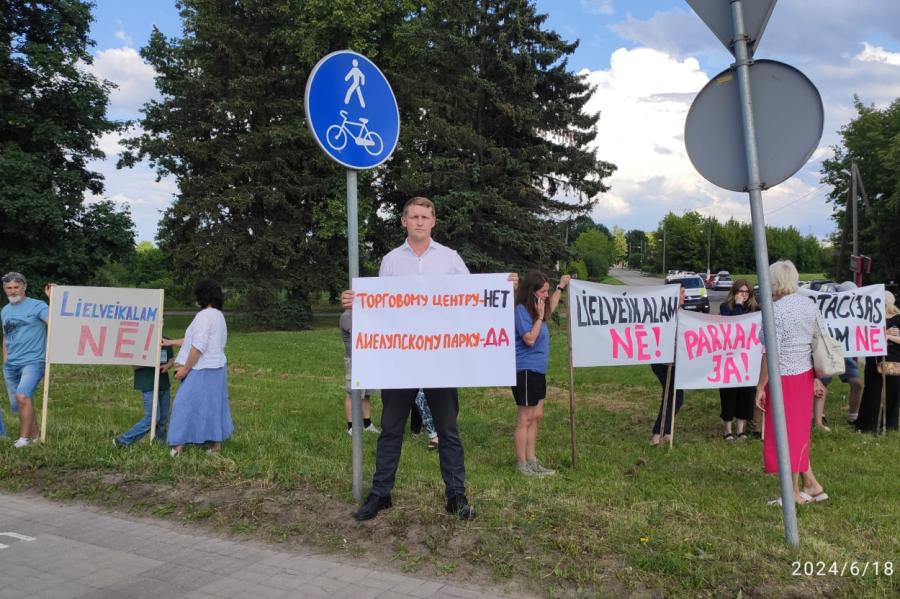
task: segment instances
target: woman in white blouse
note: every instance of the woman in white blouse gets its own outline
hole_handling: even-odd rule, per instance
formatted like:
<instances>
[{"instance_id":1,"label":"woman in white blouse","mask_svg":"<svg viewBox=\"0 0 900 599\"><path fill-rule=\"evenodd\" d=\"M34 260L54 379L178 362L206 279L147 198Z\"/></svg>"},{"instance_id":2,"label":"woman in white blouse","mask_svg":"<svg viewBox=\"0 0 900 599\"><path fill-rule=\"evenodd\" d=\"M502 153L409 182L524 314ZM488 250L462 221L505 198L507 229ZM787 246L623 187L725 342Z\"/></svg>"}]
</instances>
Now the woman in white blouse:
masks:
<instances>
[{"instance_id":1,"label":"woman in white blouse","mask_svg":"<svg viewBox=\"0 0 900 599\"><path fill-rule=\"evenodd\" d=\"M793 263L785 259L770 265L775 326L789 450L795 500L799 504L826 500L828 496L813 474L810 464L810 432L814 397L825 392L824 385L814 376L811 345L813 335L822 325L817 304L797 294L799 275ZM763 451L765 473L778 473L778 462L773 419L769 404L767 358L764 354L756 394L756 405L765 412L765 430L771 432L765 435ZM774 505L780 503L780 498L769 502ZM802 490L798 478L803 478Z\"/></svg>"},{"instance_id":2,"label":"woman in white blouse","mask_svg":"<svg viewBox=\"0 0 900 599\"><path fill-rule=\"evenodd\" d=\"M201 309L186 330L184 339L164 340L162 345L172 345L181 347L175 361L180 366L173 377L182 382L175 397L168 430L167 442L174 457L182 453L188 444L207 445L209 452L218 452L223 441L232 435L233 425L228 402L226 360L224 349L227 338L227 328L223 313L223 292L218 283L208 279L198 280L194 287L195 298Z\"/></svg>"}]
</instances>

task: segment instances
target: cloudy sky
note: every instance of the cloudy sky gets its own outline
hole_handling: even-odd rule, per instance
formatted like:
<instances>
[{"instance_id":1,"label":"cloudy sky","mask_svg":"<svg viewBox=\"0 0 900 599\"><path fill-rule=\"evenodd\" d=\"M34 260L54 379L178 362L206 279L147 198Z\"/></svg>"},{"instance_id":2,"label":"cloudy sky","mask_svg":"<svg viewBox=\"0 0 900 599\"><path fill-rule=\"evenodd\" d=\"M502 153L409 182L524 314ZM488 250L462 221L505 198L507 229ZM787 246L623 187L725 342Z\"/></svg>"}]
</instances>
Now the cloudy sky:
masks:
<instances>
[{"instance_id":1,"label":"cloudy sky","mask_svg":"<svg viewBox=\"0 0 900 599\"><path fill-rule=\"evenodd\" d=\"M619 169L610 180L611 191L597 198L593 218L609 227L653 229L668 210L679 214L691 209L723 219L750 220L746 194L727 192L705 181L690 164L683 141L685 119L695 95L714 76L730 66L732 57L683 0L536 0L539 11L548 14L547 27L581 44L570 62L571 69L586 73L596 90L588 109L602 113L595 147L601 157L615 163ZM820 163L838 141L837 130L854 116L852 96L857 93L863 102L882 108L900 95L900 3L895 0L778 0L755 57L779 60L800 69L818 88L824 105L824 134L811 160L793 177L763 194L768 225L796 226L802 233L825 237L833 228L825 198L829 190L819 184ZM96 0L92 71L119 86L111 98L110 117L118 119L137 119L139 106L155 95L152 68L141 60L137 50L146 43L154 23L168 36L180 35L180 24L173 0L144 0L140 3L115 0ZM118 145L116 136L101 139L101 146L110 158L95 167L106 176L106 197L131 208L140 240L153 240L161 210L169 204L176 189L172 180L157 181L147 166L117 172L114 166Z\"/></svg>"}]
</instances>

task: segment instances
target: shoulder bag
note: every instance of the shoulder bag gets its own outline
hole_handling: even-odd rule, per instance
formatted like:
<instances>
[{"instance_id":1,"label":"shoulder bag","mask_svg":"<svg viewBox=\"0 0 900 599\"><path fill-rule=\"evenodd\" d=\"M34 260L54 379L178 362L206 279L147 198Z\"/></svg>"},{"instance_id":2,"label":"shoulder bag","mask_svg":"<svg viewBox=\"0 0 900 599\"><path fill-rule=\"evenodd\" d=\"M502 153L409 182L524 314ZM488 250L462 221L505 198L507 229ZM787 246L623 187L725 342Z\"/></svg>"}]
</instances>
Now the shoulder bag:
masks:
<instances>
[{"instance_id":1,"label":"shoulder bag","mask_svg":"<svg viewBox=\"0 0 900 599\"><path fill-rule=\"evenodd\" d=\"M900 362L894 362L883 360L877 363L877 368L878 372L886 376L900 376Z\"/></svg>"},{"instance_id":2,"label":"shoulder bag","mask_svg":"<svg viewBox=\"0 0 900 599\"><path fill-rule=\"evenodd\" d=\"M818 326L811 343L813 365L817 378L836 376L844 374L845 368L842 345L828 334L821 320L821 316L817 312L816 316Z\"/></svg>"}]
</instances>

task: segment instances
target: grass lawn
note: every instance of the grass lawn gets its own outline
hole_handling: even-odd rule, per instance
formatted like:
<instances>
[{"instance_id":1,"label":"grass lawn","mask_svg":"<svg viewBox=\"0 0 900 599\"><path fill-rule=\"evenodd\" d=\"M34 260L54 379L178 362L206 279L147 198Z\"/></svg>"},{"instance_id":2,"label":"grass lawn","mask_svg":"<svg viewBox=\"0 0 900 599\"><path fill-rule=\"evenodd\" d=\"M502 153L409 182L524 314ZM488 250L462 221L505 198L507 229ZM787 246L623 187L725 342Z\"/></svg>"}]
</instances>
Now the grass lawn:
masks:
<instances>
[{"instance_id":1,"label":"grass lawn","mask_svg":"<svg viewBox=\"0 0 900 599\"><path fill-rule=\"evenodd\" d=\"M800 550L789 549L784 541L780 509L765 504L778 493L777 479L762 474L760 441L727 443L721 440L717 392L687 392L685 405L677 420L674 451L647 445L660 391L649 367L576 370L578 469L570 467L568 399L564 331L554 328L546 416L538 444L541 461L560 470L556 477L528 480L515 473L512 446L515 410L509 389L462 389L460 426L466 450L469 495L480 516L469 524L446 516L437 453L426 451L426 439L407 436L394 494L394 507L367 524L352 521L350 438L344 433L342 345L335 316L317 319L315 331L250 333L232 330L228 343L230 399L237 432L218 457L194 449L173 461L163 447L146 444L118 450L109 441L140 417L140 400L128 368L52 366L48 443L16 451L8 441L0 444L0 486L6 490L37 492L52 498L81 500L139 514L157 515L294 546L308 545L417 575L490 584L508 592L523 590L551 597L592 596L894 597L900 593L900 573L874 575L872 561L900 567L900 483L897 476L900 434L879 437L851 433L844 423L846 386L833 382L827 409L834 433L812 435L814 470L832 498L825 503L799 507ZM867 576L797 576L795 562L836 562L839 570L845 561L870 562ZM375 435L365 435L366 488L374 465ZM169 318L165 333L180 337L189 318Z\"/></svg>"}]
</instances>

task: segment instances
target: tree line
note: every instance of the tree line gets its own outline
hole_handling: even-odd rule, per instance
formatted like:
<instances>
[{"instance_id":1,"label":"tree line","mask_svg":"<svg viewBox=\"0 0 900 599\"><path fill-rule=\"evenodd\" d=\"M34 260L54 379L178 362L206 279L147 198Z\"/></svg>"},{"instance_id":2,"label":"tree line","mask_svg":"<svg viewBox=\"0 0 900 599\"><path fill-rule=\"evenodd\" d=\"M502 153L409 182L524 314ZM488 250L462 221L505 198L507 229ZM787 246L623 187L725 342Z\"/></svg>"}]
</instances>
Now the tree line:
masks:
<instances>
[{"instance_id":1,"label":"tree line","mask_svg":"<svg viewBox=\"0 0 900 599\"><path fill-rule=\"evenodd\" d=\"M567 225L566 232L576 235L571 250L573 258L566 267L581 278L599 281L606 277L610 266L620 264L651 273L661 273L665 270L674 269L706 272L709 254L709 268L714 273L723 270L735 273L755 273L756 267L751 224L730 219L724 223L692 211L680 216L672 213L665 215L656 230L648 232L636 229L625 231L617 226L612 231L584 216ZM772 259L791 258L801 272L818 273L828 269L832 261L832 249L821 245L818 239L811 235L804 236L795 228L766 227L769 252Z\"/></svg>"}]
</instances>

